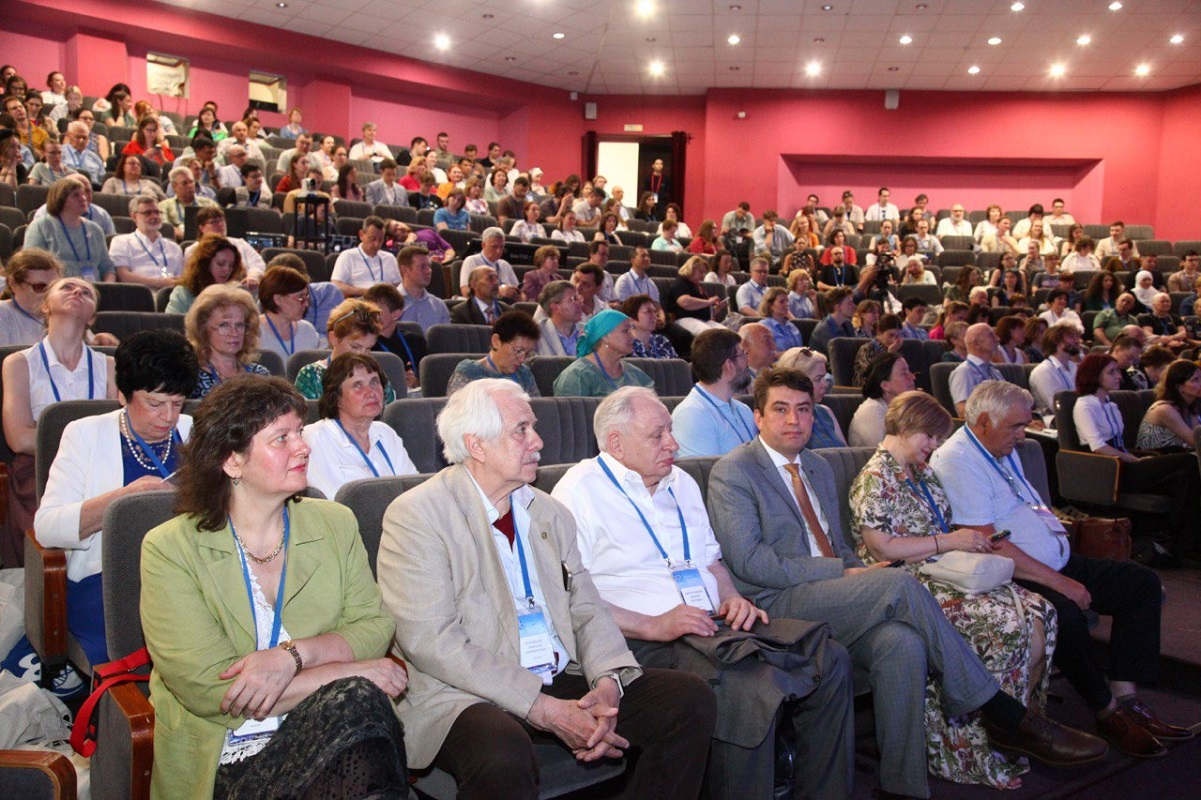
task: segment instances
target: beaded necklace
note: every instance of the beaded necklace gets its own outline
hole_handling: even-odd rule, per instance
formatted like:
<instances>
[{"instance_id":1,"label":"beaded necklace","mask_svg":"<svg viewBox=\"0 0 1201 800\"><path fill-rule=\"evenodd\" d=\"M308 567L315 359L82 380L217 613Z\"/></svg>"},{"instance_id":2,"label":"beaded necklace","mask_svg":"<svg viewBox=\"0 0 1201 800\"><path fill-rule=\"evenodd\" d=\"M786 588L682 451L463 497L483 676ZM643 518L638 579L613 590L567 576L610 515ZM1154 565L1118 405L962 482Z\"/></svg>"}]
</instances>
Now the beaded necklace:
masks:
<instances>
[{"instance_id":1,"label":"beaded necklace","mask_svg":"<svg viewBox=\"0 0 1201 800\"><path fill-rule=\"evenodd\" d=\"M121 434L138 464L148 471L157 472L158 468L149 458L134 439L128 421L128 413L121 413L119 417L119 426ZM165 464L170 457L173 445L174 436L169 436L161 442L146 443L153 450L161 462Z\"/></svg>"}]
</instances>

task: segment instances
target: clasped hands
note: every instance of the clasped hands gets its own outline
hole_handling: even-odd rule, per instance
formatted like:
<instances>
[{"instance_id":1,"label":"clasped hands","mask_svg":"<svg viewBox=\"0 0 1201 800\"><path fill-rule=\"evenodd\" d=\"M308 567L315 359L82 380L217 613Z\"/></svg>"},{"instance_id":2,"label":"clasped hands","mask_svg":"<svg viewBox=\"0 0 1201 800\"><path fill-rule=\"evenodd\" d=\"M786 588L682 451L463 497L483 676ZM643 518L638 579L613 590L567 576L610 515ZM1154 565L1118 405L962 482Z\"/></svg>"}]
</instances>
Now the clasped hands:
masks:
<instances>
[{"instance_id":1,"label":"clasped hands","mask_svg":"<svg viewBox=\"0 0 1201 800\"><path fill-rule=\"evenodd\" d=\"M618 759L629 745L628 741L616 733L616 728L620 693L614 678L604 677L599 680L594 688L578 700L557 699L545 694L539 694L527 716L527 721L536 728L552 733L567 745L579 761L590 762L606 757Z\"/></svg>"}]
</instances>

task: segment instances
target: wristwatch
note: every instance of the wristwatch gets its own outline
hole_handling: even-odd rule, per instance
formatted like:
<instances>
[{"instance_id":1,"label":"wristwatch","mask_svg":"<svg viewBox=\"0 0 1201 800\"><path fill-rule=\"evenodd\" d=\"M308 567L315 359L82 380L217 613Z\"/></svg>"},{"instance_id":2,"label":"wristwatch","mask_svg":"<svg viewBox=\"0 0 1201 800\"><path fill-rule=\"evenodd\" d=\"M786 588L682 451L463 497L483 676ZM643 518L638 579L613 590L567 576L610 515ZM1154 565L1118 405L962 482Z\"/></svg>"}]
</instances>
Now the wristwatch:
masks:
<instances>
[{"instance_id":1,"label":"wristwatch","mask_svg":"<svg viewBox=\"0 0 1201 800\"><path fill-rule=\"evenodd\" d=\"M294 661L297 675L303 668L303 661L298 649L291 639L280 642L278 646L290 654Z\"/></svg>"}]
</instances>

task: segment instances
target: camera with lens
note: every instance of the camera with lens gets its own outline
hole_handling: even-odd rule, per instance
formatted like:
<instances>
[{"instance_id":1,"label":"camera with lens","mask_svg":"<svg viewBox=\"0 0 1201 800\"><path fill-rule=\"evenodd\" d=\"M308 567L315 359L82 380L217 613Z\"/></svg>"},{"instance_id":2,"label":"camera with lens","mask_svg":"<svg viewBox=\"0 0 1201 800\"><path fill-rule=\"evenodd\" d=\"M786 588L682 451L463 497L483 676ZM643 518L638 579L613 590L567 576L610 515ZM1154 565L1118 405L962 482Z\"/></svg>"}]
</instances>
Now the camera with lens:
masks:
<instances>
[{"instance_id":1,"label":"camera with lens","mask_svg":"<svg viewBox=\"0 0 1201 800\"><path fill-rule=\"evenodd\" d=\"M898 281L900 276L895 265L895 257L890 253L878 254L875 264L877 270L874 281L874 288L881 291L887 291L890 283Z\"/></svg>"}]
</instances>

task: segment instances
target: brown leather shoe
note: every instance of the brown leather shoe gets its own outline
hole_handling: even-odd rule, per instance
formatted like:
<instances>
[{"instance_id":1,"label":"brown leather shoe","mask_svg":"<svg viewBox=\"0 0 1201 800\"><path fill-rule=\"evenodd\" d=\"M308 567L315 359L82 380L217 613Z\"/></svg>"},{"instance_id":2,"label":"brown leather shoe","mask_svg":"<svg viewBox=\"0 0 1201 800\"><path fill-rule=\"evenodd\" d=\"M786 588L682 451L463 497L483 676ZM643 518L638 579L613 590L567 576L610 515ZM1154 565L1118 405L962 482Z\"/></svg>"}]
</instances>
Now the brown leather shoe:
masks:
<instances>
[{"instance_id":1,"label":"brown leather shoe","mask_svg":"<svg viewBox=\"0 0 1201 800\"><path fill-rule=\"evenodd\" d=\"M1193 739L1195 734L1192 730L1167 723L1160 719L1137 698L1120 702L1121 707L1130 712L1140 725L1156 738L1162 741L1187 741Z\"/></svg>"},{"instance_id":2,"label":"brown leather shoe","mask_svg":"<svg viewBox=\"0 0 1201 800\"><path fill-rule=\"evenodd\" d=\"M1079 766L1096 761L1104 757L1107 751L1107 745L1103 739L1057 723L1036 710L1028 709L1017 732L1004 731L986 722L984 724L992 745L999 749L1012 751L1029 756L1049 766L1062 768Z\"/></svg>"},{"instance_id":3,"label":"brown leather shoe","mask_svg":"<svg viewBox=\"0 0 1201 800\"><path fill-rule=\"evenodd\" d=\"M1166 755L1168 749L1141 724L1141 719L1129 710L1120 705L1107 716L1097 720L1098 732L1119 750L1128 755L1143 758L1156 758Z\"/></svg>"}]
</instances>

